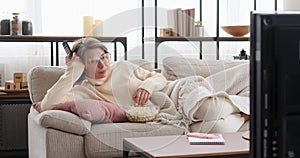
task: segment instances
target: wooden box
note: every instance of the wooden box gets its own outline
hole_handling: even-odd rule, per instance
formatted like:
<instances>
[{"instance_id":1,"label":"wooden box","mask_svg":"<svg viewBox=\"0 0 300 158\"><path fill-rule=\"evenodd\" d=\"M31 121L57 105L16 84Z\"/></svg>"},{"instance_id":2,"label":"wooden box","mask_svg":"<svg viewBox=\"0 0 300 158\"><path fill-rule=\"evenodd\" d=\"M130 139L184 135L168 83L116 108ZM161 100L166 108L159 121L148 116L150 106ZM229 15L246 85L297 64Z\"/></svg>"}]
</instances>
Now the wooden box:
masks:
<instances>
[{"instance_id":1,"label":"wooden box","mask_svg":"<svg viewBox=\"0 0 300 158\"><path fill-rule=\"evenodd\" d=\"M162 37L169 36L173 36L173 33L172 28L164 28L160 29L160 36Z\"/></svg>"},{"instance_id":2,"label":"wooden box","mask_svg":"<svg viewBox=\"0 0 300 158\"><path fill-rule=\"evenodd\" d=\"M15 83L12 81L6 81L5 84L5 90L15 90Z\"/></svg>"},{"instance_id":3,"label":"wooden box","mask_svg":"<svg viewBox=\"0 0 300 158\"><path fill-rule=\"evenodd\" d=\"M24 89L28 88L28 86L27 82L21 82L20 85L20 89Z\"/></svg>"},{"instance_id":4,"label":"wooden box","mask_svg":"<svg viewBox=\"0 0 300 158\"><path fill-rule=\"evenodd\" d=\"M26 73L14 73L14 83L16 83L27 82L26 76L27 78Z\"/></svg>"}]
</instances>

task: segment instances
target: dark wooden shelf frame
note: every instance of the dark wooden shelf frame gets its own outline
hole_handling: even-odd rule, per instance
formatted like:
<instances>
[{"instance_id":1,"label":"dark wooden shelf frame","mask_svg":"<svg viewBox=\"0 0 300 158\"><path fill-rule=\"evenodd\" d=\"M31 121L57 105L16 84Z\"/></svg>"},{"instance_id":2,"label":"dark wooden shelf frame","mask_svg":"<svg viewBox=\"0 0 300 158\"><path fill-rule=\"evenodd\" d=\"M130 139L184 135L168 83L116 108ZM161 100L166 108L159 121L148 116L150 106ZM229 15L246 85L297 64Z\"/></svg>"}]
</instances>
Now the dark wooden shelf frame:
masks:
<instances>
[{"instance_id":1,"label":"dark wooden shelf frame","mask_svg":"<svg viewBox=\"0 0 300 158\"><path fill-rule=\"evenodd\" d=\"M54 66L54 42L56 46L55 54L56 58L55 60L56 66L59 66L59 42L61 42L65 40L69 42L72 42L78 39L86 37L92 37L97 39L103 42L113 42L114 44L114 60L117 61L117 47L116 43L119 42L124 46L124 57L126 61L127 59L127 37L113 37L93 36L29 36L25 35L17 36L4 35L0 35L0 42L50 42L51 56L51 66Z\"/></svg>"}]
</instances>

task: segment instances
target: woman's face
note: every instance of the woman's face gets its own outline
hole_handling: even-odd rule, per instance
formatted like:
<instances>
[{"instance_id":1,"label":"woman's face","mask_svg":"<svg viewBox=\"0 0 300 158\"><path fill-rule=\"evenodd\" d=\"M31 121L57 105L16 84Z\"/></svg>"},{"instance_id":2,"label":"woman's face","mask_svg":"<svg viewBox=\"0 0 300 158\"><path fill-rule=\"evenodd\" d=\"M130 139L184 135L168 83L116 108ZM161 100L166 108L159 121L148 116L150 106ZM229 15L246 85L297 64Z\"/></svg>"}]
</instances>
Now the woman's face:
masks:
<instances>
[{"instance_id":1,"label":"woman's face","mask_svg":"<svg viewBox=\"0 0 300 158\"><path fill-rule=\"evenodd\" d=\"M109 67L110 67L109 62L110 58L109 54L104 52L103 50L99 48L94 48L96 49L90 49L86 51L84 55L85 73L87 77L98 79L106 77Z\"/></svg>"}]
</instances>

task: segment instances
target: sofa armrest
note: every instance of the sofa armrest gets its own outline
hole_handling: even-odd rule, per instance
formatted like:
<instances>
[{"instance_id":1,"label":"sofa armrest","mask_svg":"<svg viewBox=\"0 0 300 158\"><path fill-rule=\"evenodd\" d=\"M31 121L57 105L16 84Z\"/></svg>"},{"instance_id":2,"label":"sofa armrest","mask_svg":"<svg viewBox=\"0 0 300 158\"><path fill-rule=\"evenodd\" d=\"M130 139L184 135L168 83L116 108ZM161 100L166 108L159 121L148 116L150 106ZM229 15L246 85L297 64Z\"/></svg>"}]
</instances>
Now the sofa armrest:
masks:
<instances>
[{"instance_id":1,"label":"sofa armrest","mask_svg":"<svg viewBox=\"0 0 300 158\"><path fill-rule=\"evenodd\" d=\"M64 72L65 72L65 68L61 67L49 66L37 66L35 67L34 67L28 72L27 77L29 94L32 102L35 103L41 101L44 97L47 92L47 90L53 86Z\"/></svg>"},{"instance_id":2,"label":"sofa armrest","mask_svg":"<svg viewBox=\"0 0 300 158\"><path fill-rule=\"evenodd\" d=\"M72 113L66 111L58 110L50 110L39 113L32 107L31 106L30 112L32 116L34 121L41 126L47 128L51 128L56 129L70 133L76 134L79 135L84 135L90 132L91 126L91 122L83 119Z\"/></svg>"}]
</instances>

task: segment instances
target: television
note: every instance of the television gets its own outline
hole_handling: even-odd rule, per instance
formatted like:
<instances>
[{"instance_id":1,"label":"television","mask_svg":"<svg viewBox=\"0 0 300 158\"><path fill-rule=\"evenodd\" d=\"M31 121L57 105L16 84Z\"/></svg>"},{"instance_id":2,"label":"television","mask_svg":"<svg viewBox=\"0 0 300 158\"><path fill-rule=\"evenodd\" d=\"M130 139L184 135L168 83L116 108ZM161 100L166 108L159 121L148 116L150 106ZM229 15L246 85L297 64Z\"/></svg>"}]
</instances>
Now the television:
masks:
<instances>
[{"instance_id":1,"label":"television","mask_svg":"<svg viewBox=\"0 0 300 158\"><path fill-rule=\"evenodd\" d=\"M300 93L298 92L300 89L300 13L296 12L263 12L251 11L250 36L250 123L250 156L254 158L268 158L272 157L285 158L289 158L300 157Z\"/></svg>"}]
</instances>

